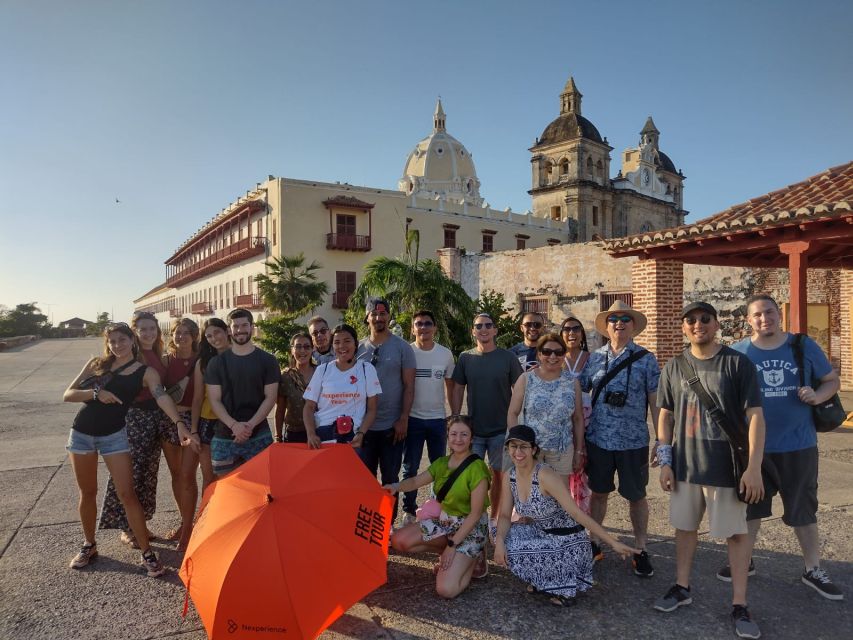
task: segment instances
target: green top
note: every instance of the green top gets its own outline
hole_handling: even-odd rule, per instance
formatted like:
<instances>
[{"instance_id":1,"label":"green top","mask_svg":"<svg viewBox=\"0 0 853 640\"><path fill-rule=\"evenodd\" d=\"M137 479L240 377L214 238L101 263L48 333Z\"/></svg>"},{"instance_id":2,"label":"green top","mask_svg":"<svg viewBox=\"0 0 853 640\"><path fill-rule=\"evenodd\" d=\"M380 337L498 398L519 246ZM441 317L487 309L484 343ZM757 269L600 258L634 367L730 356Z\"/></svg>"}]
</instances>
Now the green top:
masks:
<instances>
[{"instance_id":1,"label":"green top","mask_svg":"<svg viewBox=\"0 0 853 640\"><path fill-rule=\"evenodd\" d=\"M471 493L484 478L488 487L492 474L487 465L482 459L478 459L469 465L456 480L448 492L442 504L443 510L450 515L460 517L467 516L471 511ZM427 469L433 479L433 493L437 494L453 471L448 467L450 456L444 456L435 461ZM484 511L489 505L488 492L483 507Z\"/></svg>"}]
</instances>

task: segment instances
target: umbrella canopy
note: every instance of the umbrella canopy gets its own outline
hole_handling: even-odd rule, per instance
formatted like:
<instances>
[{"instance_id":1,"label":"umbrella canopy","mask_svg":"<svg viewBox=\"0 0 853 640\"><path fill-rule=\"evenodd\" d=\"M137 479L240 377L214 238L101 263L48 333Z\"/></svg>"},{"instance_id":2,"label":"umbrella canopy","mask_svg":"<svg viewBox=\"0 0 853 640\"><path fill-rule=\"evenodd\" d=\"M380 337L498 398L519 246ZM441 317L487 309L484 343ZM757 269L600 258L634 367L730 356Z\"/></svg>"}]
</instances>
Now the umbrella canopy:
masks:
<instances>
[{"instance_id":1,"label":"umbrella canopy","mask_svg":"<svg viewBox=\"0 0 853 640\"><path fill-rule=\"evenodd\" d=\"M211 638L314 638L366 594L386 582L387 549L393 499L378 484L349 445L328 445L314 451L305 444L274 444L208 488L204 496L202 512L194 528L179 574Z\"/></svg>"}]
</instances>

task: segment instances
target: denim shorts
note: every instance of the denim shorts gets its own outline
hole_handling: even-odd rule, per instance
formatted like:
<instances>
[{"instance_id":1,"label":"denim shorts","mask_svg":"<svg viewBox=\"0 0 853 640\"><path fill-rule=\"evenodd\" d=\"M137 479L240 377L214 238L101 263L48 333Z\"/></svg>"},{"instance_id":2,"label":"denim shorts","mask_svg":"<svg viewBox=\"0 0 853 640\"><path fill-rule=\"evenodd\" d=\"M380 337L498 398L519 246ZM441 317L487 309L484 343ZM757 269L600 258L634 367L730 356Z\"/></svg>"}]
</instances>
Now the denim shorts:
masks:
<instances>
[{"instance_id":1,"label":"denim shorts","mask_svg":"<svg viewBox=\"0 0 853 640\"><path fill-rule=\"evenodd\" d=\"M264 427L254 436L242 443L238 443L231 439L214 436L211 443L211 453L213 470L216 475L220 476L234 470L241 464L247 461L267 448L273 441L272 435L268 428Z\"/></svg>"},{"instance_id":2,"label":"denim shorts","mask_svg":"<svg viewBox=\"0 0 853 640\"><path fill-rule=\"evenodd\" d=\"M93 436L82 433L72 428L70 432L66 450L70 453L81 455L99 453L103 456L114 454L130 452L130 446L128 441L126 428L122 427L119 431L105 436Z\"/></svg>"},{"instance_id":3,"label":"denim shorts","mask_svg":"<svg viewBox=\"0 0 853 640\"><path fill-rule=\"evenodd\" d=\"M472 452L478 455L485 461L487 451L488 453L488 461L492 470L500 472L503 468L503 463L504 445L506 434L505 432L501 432L495 435L485 437L473 435L472 444Z\"/></svg>"}]
</instances>

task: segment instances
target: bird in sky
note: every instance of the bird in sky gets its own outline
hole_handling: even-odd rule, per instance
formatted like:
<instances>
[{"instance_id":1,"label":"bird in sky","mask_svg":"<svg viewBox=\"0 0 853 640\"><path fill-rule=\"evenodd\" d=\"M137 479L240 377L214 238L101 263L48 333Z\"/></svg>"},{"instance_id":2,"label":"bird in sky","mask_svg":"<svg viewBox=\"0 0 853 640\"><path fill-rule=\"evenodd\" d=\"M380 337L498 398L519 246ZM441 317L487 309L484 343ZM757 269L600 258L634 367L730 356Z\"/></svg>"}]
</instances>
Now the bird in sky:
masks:
<instances>
[{"instance_id":1,"label":"bird in sky","mask_svg":"<svg viewBox=\"0 0 853 640\"><path fill-rule=\"evenodd\" d=\"M117 203L120 203L121 202L117 196L115 199L116 204Z\"/></svg>"}]
</instances>

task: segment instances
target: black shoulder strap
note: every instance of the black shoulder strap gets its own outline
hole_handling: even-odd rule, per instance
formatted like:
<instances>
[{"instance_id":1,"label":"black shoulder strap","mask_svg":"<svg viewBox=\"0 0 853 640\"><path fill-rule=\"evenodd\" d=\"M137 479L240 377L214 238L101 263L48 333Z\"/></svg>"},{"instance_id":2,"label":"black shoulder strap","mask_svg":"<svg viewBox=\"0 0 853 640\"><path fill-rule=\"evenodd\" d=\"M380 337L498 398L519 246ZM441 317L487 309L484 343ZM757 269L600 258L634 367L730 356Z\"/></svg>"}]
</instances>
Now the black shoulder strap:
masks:
<instances>
[{"instance_id":1,"label":"black shoulder strap","mask_svg":"<svg viewBox=\"0 0 853 640\"><path fill-rule=\"evenodd\" d=\"M622 361L607 372L603 378L599 382L594 389L592 398L591 405L594 406L600 393L613 378L621 371L650 352L644 348L640 348L629 355L629 357Z\"/></svg>"},{"instance_id":2,"label":"black shoulder strap","mask_svg":"<svg viewBox=\"0 0 853 640\"><path fill-rule=\"evenodd\" d=\"M739 434L726 415L707 392L700 380L693 365L683 353L675 357L681 365L682 377L685 371L689 371L691 377L685 381L697 396L701 405L705 408L716 425L722 430L729 442L732 449L742 462L745 469L748 462L748 452Z\"/></svg>"},{"instance_id":3,"label":"black shoulder strap","mask_svg":"<svg viewBox=\"0 0 853 640\"><path fill-rule=\"evenodd\" d=\"M471 454L452 472L437 494L436 495L436 499L440 504L446 497L453 484L468 466L480 457L476 454Z\"/></svg>"},{"instance_id":4,"label":"black shoulder strap","mask_svg":"<svg viewBox=\"0 0 853 640\"><path fill-rule=\"evenodd\" d=\"M790 344L798 367L801 386L806 386L805 378L804 343L805 335L801 333L798 333L793 335L793 339Z\"/></svg>"}]
</instances>

